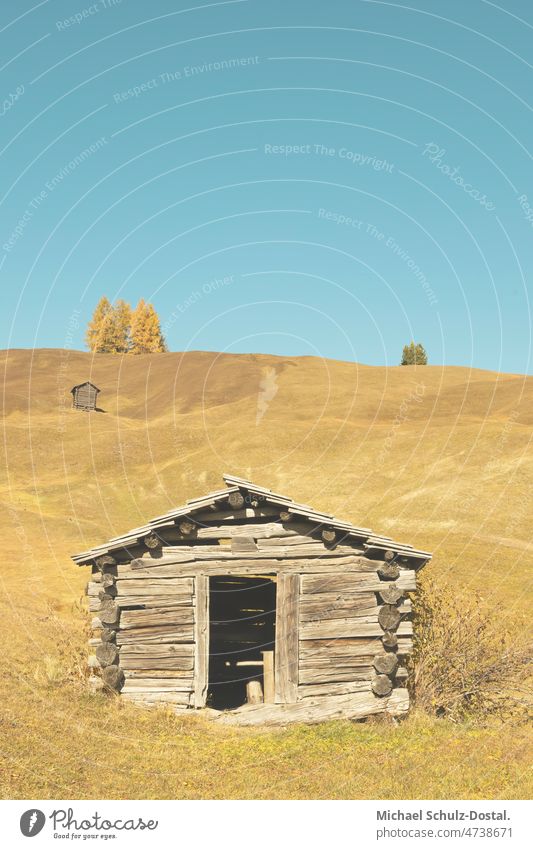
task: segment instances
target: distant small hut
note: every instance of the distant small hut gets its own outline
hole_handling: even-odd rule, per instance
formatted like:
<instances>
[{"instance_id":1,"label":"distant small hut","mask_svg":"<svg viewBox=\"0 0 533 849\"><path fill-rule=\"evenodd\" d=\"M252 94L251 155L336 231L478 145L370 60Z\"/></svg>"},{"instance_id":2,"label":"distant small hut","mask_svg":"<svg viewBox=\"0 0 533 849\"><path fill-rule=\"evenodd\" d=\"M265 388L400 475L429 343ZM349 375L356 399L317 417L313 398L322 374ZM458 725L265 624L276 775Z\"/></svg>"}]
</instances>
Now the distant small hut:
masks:
<instances>
[{"instance_id":1,"label":"distant small hut","mask_svg":"<svg viewBox=\"0 0 533 849\"><path fill-rule=\"evenodd\" d=\"M87 589L92 614L92 687L119 690L122 697L146 706L164 703L178 710L211 708L207 715L223 722L242 724L310 722L343 717L357 719L380 713L401 716L409 709L406 660L412 649L413 626L410 593L416 589L416 574L432 555L318 511L238 477L225 475L226 488L193 500L120 537L72 557L77 564L92 566L92 577Z\"/></svg>"},{"instance_id":2,"label":"distant small hut","mask_svg":"<svg viewBox=\"0 0 533 849\"><path fill-rule=\"evenodd\" d=\"M71 389L71 393L73 396L73 407L77 409L88 411L92 411L96 410L97 395L101 390L91 382L87 381L75 386Z\"/></svg>"}]
</instances>

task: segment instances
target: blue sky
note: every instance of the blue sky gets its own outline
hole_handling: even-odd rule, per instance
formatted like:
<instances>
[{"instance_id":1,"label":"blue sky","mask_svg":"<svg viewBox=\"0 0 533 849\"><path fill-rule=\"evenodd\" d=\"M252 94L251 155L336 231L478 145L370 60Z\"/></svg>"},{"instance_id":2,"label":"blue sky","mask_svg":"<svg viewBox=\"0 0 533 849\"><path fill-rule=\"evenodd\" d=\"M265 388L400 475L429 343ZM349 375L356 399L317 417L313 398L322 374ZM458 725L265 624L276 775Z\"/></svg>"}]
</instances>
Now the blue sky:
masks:
<instances>
[{"instance_id":1,"label":"blue sky","mask_svg":"<svg viewBox=\"0 0 533 849\"><path fill-rule=\"evenodd\" d=\"M2 347L83 347L83 329L101 295L154 301L171 349L314 355L380 365L397 365L403 344L413 338L424 343L432 362L530 374L530 287L533 274L532 62L533 8L527 0L377 2L373 0L186 2L122 0L48 0L38 2L3 2L0 13L2 103L0 118L0 274L3 282Z\"/></svg>"}]
</instances>

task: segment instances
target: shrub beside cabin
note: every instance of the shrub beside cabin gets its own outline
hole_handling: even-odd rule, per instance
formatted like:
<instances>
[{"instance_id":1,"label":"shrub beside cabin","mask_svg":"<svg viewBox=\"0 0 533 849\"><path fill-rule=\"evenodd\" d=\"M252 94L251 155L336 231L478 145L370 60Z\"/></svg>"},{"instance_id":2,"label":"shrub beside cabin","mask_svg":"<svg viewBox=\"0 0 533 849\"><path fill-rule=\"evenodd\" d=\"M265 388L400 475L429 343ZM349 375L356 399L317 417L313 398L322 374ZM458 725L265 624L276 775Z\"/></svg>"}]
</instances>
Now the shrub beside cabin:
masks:
<instances>
[{"instance_id":1,"label":"shrub beside cabin","mask_svg":"<svg viewBox=\"0 0 533 849\"><path fill-rule=\"evenodd\" d=\"M213 708L210 715L222 721L244 724L318 721L337 717L358 718L384 712L398 716L408 711L405 660L412 648L411 603L406 594L416 589L416 573L432 555L376 535L237 477L225 475L226 489L195 499L123 536L73 557L76 563L93 567L88 590L93 632L92 682L121 692L122 696L145 705L167 703L179 710Z\"/></svg>"}]
</instances>

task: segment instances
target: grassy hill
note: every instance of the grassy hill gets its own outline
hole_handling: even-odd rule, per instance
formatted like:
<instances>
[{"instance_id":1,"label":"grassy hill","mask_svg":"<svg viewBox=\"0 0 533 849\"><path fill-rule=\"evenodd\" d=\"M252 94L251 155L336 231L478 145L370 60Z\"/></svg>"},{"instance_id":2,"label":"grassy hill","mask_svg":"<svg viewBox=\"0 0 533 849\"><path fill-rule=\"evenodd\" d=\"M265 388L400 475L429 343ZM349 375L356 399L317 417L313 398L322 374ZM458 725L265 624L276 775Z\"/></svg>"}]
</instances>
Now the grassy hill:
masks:
<instances>
[{"instance_id":1,"label":"grassy hill","mask_svg":"<svg viewBox=\"0 0 533 849\"><path fill-rule=\"evenodd\" d=\"M83 694L74 672L86 652L86 616L80 603L88 574L71 563L68 555L114 536L190 498L220 487L222 471L229 471L397 539L435 552L427 571L461 593L480 590L488 616L498 617L507 629L521 631L530 618L531 558L533 378L454 367L379 368L319 359L197 352L121 357L60 350L17 350L0 353L4 387L2 402L5 466L1 483L3 556L1 604L4 658L1 669L4 697L3 750L7 758L1 795L25 797L308 797L522 797L531 792L526 729L460 727L414 715L400 727L343 723L267 733L221 730L198 720L144 712ZM70 387L88 378L101 388L98 414L71 410ZM112 767L114 738L130 734L128 759ZM405 764L403 785L396 783L401 764ZM65 756L58 759L58 748L66 744Z\"/></svg>"}]
</instances>

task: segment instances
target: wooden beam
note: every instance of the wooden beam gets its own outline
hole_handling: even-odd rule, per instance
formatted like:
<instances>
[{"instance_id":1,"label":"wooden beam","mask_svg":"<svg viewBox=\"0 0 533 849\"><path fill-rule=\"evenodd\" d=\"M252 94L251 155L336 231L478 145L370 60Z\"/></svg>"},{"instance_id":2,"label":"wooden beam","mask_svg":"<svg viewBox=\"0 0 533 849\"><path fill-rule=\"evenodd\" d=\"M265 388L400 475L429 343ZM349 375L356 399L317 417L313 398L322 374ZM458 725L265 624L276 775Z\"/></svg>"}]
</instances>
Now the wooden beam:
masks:
<instances>
[{"instance_id":1,"label":"wooden beam","mask_svg":"<svg viewBox=\"0 0 533 849\"><path fill-rule=\"evenodd\" d=\"M275 678L274 655L274 651L262 651L263 663L263 679L264 701L266 703L275 703Z\"/></svg>"},{"instance_id":2,"label":"wooden beam","mask_svg":"<svg viewBox=\"0 0 533 849\"><path fill-rule=\"evenodd\" d=\"M299 575L279 573L277 583L276 612L275 675L275 703L290 704L296 702L298 689L298 611L299 589Z\"/></svg>"},{"instance_id":3,"label":"wooden beam","mask_svg":"<svg viewBox=\"0 0 533 849\"><path fill-rule=\"evenodd\" d=\"M194 707L199 708L205 707L207 696L209 664L209 578L205 575L198 575L195 580L196 588L196 614L195 637L194 693Z\"/></svg>"}]
</instances>

